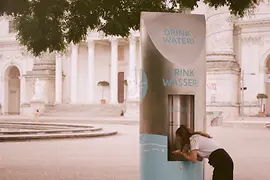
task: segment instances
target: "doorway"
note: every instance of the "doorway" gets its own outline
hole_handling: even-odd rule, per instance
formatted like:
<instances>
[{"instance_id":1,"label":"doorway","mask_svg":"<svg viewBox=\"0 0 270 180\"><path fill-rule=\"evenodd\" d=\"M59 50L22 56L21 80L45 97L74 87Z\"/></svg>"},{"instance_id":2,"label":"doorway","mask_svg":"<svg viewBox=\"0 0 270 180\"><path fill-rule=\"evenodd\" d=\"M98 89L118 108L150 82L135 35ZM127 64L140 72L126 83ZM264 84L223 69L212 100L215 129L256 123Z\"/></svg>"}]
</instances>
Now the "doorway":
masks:
<instances>
[{"instance_id":1,"label":"doorway","mask_svg":"<svg viewBox=\"0 0 270 180\"><path fill-rule=\"evenodd\" d=\"M124 91L125 88L124 85L125 87L124 82L124 72L119 72L118 75L118 103L124 103L125 94Z\"/></svg>"},{"instance_id":2,"label":"doorway","mask_svg":"<svg viewBox=\"0 0 270 180\"><path fill-rule=\"evenodd\" d=\"M20 73L19 69L15 66L11 66L9 67L8 67L5 73L5 85L4 102L5 100L4 107L5 105L4 109L5 113L11 115L19 115L20 113L20 81L19 76L20 78Z\"/></svg>"}]
</instances>

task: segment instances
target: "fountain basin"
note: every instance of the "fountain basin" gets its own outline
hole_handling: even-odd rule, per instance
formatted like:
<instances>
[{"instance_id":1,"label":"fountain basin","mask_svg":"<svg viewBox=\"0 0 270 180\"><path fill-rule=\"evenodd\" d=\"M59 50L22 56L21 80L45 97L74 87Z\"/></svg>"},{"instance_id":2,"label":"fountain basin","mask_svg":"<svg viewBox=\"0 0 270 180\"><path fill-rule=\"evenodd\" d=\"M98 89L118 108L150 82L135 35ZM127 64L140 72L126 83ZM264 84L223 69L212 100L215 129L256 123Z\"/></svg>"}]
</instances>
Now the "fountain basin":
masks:
<instances>
[{"instance_id":1,"label":"fountain basin","mask_svg":"<svg viewBox=\"0 0 270 180\"><path fill-rule=\"evenodd\" d=\"M115 135L119 132L117 131L111 131L105 130L100 127L96 127L89 125L76 124L54 123L48 123L26 122L0 122L0 141L15 141L44 139L48 139L71 138L76 138L97 137Z\"/></svg>"}]
</instances>

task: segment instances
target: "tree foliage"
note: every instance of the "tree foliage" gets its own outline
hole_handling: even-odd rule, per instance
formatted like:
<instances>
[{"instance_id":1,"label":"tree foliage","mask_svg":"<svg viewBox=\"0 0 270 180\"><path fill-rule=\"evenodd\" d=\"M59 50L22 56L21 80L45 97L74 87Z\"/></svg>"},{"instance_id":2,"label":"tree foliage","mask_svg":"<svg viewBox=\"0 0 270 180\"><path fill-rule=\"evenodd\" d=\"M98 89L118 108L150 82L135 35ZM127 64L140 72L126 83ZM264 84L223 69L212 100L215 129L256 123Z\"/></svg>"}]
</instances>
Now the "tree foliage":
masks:
<instances>
[{"instance_id":1,"label":"tree foliage","mask_svg":"<svg viewBox=\"0 0 270 180\"><path fill-rule=\"evenodd\" d=\"M72 42L76 44L80 42L86 38L89 29L93 29L104 32L105 35L128 36L131 29L138 30L140 21L140 11L165 12L180 12L178 7L194 9L200 0L0 0L0 15L9 15L14 17L15 23L15 28L17 31L17 40L30 51L33 55L38 56L43 52L62 51ZM216 8L227 5L232 15L233 14L242 17L247 9L253 8L258 4L260 0L204 0L204 3Z\"/></svg>"},{"instance_id":2,"label":"tree foliage","mask_svg":"<svg viewBox=\"0 0 270 180\"><path fill-rule=\"evenodd\" d=\"M257 99L268 99L268 98L267 94L262 93L258 93L260 94L257 94L256 98L257 96Z\"/></svg>"}]
</instances>

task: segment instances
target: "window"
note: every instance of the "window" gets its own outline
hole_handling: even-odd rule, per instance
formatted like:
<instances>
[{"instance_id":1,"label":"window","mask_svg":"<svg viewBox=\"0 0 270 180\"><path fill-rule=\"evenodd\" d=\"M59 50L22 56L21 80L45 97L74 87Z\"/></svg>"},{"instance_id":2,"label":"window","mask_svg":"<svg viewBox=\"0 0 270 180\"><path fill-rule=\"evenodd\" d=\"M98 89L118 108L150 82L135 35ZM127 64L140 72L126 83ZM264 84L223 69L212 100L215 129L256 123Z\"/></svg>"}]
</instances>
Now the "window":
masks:
<instances>
[{"instance_id":1,"label":"window","mask_svg":"<svg viewBox=\"0 0 270 180\"><path fill-rule=\"evenodd\" d=\"M124 61L124 46L119 46L118 49L118 61Z\"/></svg>"},{"instance_id":2,"label":"window","mask_svg":"<svg viewBox=\"0 0 270 180\"><path fill-rule=\"evenodd\" d=\"M12 20L10 21L9 22L9 33L14 33L15 31L14 25L14 21Z\"/></svg>"}]
</instances>

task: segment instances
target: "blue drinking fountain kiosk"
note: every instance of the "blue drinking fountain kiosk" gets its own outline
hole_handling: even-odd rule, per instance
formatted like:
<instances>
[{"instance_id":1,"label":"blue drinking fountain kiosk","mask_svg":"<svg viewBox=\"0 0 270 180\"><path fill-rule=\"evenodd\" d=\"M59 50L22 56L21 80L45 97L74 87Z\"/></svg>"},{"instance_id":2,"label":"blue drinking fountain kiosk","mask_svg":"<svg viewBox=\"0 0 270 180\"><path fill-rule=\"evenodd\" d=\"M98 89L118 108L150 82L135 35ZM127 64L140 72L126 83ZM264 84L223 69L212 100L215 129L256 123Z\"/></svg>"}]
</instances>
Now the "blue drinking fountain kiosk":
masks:
<instances>
[{"instance_id":1,"label":"blue drinking fountain kiosk","mask_svg":"<svg viewBox=\"0 0 270 180\"><path fill-rule=\"evenodd\" d=\"M175 138L175 130L182 124L189 126L192 129L198 131L204 131L206 127L205 119L206 103L205 97L206 93L206 61L205 44L206 28L204 15L200 15L172 13L141 12L141 27L142 75L141 102L140 107L140 153L141 157L140 164L140 180L204 180L204 167L202 162L194 163L186 161L183 157L174 157L171 152L180 147Z\"/></svg>"}]
</instances>

